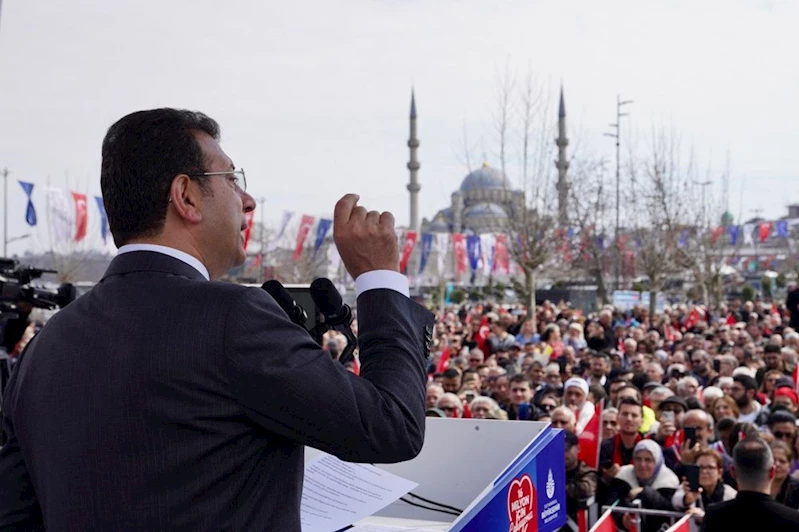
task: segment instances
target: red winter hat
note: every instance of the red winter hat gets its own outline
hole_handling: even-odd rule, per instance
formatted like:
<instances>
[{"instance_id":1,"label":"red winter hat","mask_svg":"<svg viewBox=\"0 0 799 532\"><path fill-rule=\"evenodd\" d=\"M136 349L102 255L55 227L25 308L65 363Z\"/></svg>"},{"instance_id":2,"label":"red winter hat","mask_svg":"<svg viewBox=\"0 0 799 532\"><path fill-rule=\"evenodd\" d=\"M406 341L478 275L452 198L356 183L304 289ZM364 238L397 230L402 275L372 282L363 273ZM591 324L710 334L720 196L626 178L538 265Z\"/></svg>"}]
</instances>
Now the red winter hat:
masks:
<instances>
[{"instance_id":1,"label":"red winter hat","mask_svg":"<svg viewBox=\"0 0 799 532\"><path fill-rule=\"evenodd\" d=\"M783 396L789 397L795 405L799 405L799 396L795 391L790 388L785 387L781 387L774 392L774 397Z\"/></svg>"}]
</instances>

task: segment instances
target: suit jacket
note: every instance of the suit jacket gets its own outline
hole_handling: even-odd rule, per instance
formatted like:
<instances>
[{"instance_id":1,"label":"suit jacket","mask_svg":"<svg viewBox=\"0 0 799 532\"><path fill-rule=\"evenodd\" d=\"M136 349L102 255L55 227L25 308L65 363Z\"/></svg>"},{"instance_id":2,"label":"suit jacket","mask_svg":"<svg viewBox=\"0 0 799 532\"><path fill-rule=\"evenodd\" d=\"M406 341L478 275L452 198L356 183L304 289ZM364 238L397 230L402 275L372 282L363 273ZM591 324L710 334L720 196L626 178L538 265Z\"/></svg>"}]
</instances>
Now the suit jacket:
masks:
<instances>
[{"instance_id":1,"label":"suit jacket","mask_svg":"<svg viewBox=\"0 0 799 532\"><path fill-rule=\"evenodd\" d=\"M702 532L727 532L741 529L743 524L757 525L758 530L772 532L785 532L799 530L799 511L790 508L776 501L766 494L747 491L739 491L737 497L732 500L710 505L706 510L702 528Z\"/></svg>"},{"instance_id":2,"label":"suit jacket","mask_svg":"<svg viewBox=\"0 0 799 532\"><path fill-rule=\"evenodd\" d=\"M366 291L358 297L359 341L362 365L360 378L347 371L314 343L309 334L290 320L266 291L225 282L210 282L188 264L164 254L142 251L117 255L102 280L92 290L57 313L32 341L15 368L5 399L2 424L5 444L0 452L0 528L63 530L300 530L299 508L303 481L303 445L311 446L348 461L389 463L412 459L423 446L425 421L425 359L433 315L401 293L383 288Z\"/></svg>"}]
</instances>

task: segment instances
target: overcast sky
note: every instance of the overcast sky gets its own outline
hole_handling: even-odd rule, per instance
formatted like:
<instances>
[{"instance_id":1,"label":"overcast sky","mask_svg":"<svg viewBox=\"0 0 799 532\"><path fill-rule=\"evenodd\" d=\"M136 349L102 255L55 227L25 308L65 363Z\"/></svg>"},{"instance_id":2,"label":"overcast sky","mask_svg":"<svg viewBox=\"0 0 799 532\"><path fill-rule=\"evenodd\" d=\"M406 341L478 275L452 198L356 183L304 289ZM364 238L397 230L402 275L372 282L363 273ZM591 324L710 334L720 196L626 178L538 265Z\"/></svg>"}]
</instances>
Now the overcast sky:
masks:
<instances>
[{"instance_id":1,"label":"overcast sky","mask_svg":"<svg viewBox=\"0 0 799 532\"><path fill-rule=\"evenodd\" d=\"M529 66L554 101L561 79L565 87L570 133L579 134L581 151L612 160L613 141L602 135L615 117L616 93L633 100L626 125L638 138L658 123L673 127L704 163L720 171L729 153L731 210L737 217L759 207L769 217L783 216L786 204L799 198L794 189L798 173L799 3L793 0L578 1L574 0L352 0L324 1L164 0L55 2L4 0L0 25L0 166L9 168L10 238L28 231L24 224L24 197L16 179L34 182L40 225L46 220L43 191L46 184L99 195L100 141L111 122L132 111L164 105L202 110L221 122L223 148L247 174L253 196L265 198L265 220L275 225L284 209L315 215L330 215L336 198L349 191L359 192L366 207L394 211L399 224L408 224L407 120L411 86L415 86L419 114L421 214L428 217L447 204L466 173L462 155L463 130L492 164L498 165L491 123L498 75L506 66L522 76ZM9 244L10 254L47 245L40 229L31 238Z\"/></svg>"}]
</instances>

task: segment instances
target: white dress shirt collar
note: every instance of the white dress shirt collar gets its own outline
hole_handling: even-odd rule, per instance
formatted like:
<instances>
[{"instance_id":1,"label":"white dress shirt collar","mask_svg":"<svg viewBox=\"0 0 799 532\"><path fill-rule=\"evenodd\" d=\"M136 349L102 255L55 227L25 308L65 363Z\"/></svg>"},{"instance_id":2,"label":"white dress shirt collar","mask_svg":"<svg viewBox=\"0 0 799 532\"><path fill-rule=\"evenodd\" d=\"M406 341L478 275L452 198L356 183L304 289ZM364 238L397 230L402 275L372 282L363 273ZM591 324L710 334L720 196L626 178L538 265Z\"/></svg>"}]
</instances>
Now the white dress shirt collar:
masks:
<instances>
[{"instance_id":1,"label":"white dress shirt collar","mask_svg":"<svg viewBox=\"0 0 799 532\"><path fill-rule=\"evenodd\" d=\"M191 266L201 273L208 281L210 278L207 268L196 258L182 251L170 247L152 244L128 244L118 248L118 254L139 251L149 251L164 254L179 260Z\"/></svg>"}]
</instances>

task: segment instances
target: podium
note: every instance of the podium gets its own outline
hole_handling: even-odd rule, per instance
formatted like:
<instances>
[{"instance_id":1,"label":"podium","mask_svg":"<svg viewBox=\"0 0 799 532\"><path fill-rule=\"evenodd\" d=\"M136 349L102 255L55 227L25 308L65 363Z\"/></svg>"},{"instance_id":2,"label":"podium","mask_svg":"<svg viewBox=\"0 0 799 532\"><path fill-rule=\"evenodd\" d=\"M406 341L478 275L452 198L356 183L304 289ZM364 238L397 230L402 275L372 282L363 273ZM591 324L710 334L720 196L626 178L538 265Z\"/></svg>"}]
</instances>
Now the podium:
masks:
<instances>
[{"instance_id":1,"label":"podium","mask_svg":"<svg viewBox=\"0 0 799 532\"><path fill-rule=\"evenodd\" d=\"M419 455L412 460L396 464L376 464L381 469L419 484L411 493L427 500L461 510L458 516L418 507L399 499L371 516L354 524L355 528L386 524L416 528L417 523L440 523L440 527L427 525L418 530L447 530L453 532L467 532L505 530L512 532L547 532L556 530L566 524L564 441L562 431L542 422L433 418L427 418L425 443ZM420 502L409 495L406 500Z\"/></svg>"}]
</instances>

